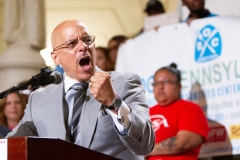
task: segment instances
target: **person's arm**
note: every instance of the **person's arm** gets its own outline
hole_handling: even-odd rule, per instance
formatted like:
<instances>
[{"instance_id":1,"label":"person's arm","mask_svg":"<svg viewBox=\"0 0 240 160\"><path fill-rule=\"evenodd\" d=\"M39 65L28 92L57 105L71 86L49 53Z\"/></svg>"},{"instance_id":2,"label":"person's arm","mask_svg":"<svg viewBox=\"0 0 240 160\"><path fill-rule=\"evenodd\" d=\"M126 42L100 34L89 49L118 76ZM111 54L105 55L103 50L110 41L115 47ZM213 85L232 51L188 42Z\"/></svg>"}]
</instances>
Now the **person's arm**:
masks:
<instances>
[{"instance_id":1,"label":"person's arm","mask_svg":"<svg viewBox=\"0 0 240 160\"><path fill-rule=\"evenodd\" d=\"M154 144L155 136L150 119L149 112L149 108L146 103L146 99L144 89L141 83L140 77L136 74L128 73L118 73L114 72L112 73L114 78L113 80L115 84L113 89L112 82L112 80L108 73L97 72L91 77L89 85L90 89L90 93L94 95L95 99L97 100L105 106L110 106L117 94L124 102L130 110L130 114L124 114L120 113L121 117L126 117L122 118L122 122L127 129L125 134L120 133L117 126L114 124L115 129L118 134L120 139L124 145L134 153L138 155L144 155L149 154L152 150ZM130 123L125 125L123 121L128 119ZM112 113L117 115L116 111Z\"/></svg>"},{"instance_id":2,"label":"person's arm","mask_svg":"<svg viewBox=\"0 0 240 160\"><path fill-rule=\"evenodd\" d=\"M176 136L172 137L155 144L153 151L148 155L167 155L178 154L187 151L196 147L202 144L203 142L203 137L200 135L196 133L190 131L184 130L182 130L178 132Z\"/></svg>"},{"instance_id":3,"label":"person's arm","mask_svg":"<svg viewBox=\"0 0 240 160\"><path fill-rule=\"evenodd\" d=\"M124 144L134 153L140 155L142 155L149 154L152 150L154 143L155 138L155 134L152 128L152 124L150 120L149 112L149 108L147 104L146 103L146 99L144 89L141 83L140 77L136 74L128 73L120 75L122 76L121 83L122 85L117 89L116 90L117 94L122 98L125 103L131 110L130 114L126 115L130 121L131 122L129 127L125 136L120 135L119 133L119 137Z\"/></svg>"}]
</instances>

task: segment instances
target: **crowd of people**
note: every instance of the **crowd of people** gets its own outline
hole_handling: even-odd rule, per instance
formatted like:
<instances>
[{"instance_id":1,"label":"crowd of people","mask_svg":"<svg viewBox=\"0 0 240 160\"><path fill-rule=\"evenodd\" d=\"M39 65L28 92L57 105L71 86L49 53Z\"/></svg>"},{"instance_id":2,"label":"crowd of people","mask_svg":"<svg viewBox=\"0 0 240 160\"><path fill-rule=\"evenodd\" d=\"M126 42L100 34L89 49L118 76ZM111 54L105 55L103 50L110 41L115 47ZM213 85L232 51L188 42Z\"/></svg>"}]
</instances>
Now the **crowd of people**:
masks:
<instances>
[{"instance_id":1,"label":"crowd of people","mask_svg":"<svg viewBox=\"0 0 240 160\"><path fill-rule=\"evenodd\" d=\"M63 81L59 86L51 85L42 90L37 92L33 92L29 98L31 102L26 106L28 97L16 92L10 93L4 98L0 100L0 133L5 136L9 132L7 137L16 136L24 136L33 135L41 137L55 137L122 159L144 159L155 160L159 159L166 160L170 159L179 160L197 160L201 145L206 141L209 130L207 120L201 108L198 104L181 99L181 74L174 63L169 66L162 67L155 72L154 76L154 80L152 84L155 98L158 103L154 106L147 106L143 88L139 76L131 73L104 72L107 71L114 71L117 60L118 49L128 38L123 35L118 35L111 38L108 43L108 47L93 47L94 41L94 36L90 35L87 26L82 22L75 20L68 20L59 24L54 30L51 37L53 50L51 53L52 58L57 65L57 70L61 71L65 76ZM183 4L187 6L190 11L188 18L184 22L190 24L194 19L217 16L204 8L204 0L182 0ZM163 14L165 10L162 4L157 0L150 0L147 5L145 12L150 16L158 14ZM85 89L81 92L79 100L75 101L76 96L80 90L73 87L76 84ZM67 126L65 130L59 127L66 125L51 117L66 119ZM66 118L61 107L67 107L68 114ZM161 118L161 129L158 124ZM50 104L44 104L48 101L52 101ZM37 114L41 112L45 113L45 115ZM46 91L49 95L45 96ZM75 109L78 104L79 108ZM142 34L141 30L138 34Z\"/></svg>"},{"instance_id":2,"label":"crowd of people","mask_svg":"<svg viewBox=\"0 0 240 160\"><path fill-rule=\"evenodd\" d=\"M127 40L127 37L123 35L118 35L113 37L109 40L108 47L106 48L102 47L98 47L96 48L97 56L97 62L96 62L98 67L104 71L114 71L117 59L118 50L119 46Z\"/></svg>"}]
</instances>

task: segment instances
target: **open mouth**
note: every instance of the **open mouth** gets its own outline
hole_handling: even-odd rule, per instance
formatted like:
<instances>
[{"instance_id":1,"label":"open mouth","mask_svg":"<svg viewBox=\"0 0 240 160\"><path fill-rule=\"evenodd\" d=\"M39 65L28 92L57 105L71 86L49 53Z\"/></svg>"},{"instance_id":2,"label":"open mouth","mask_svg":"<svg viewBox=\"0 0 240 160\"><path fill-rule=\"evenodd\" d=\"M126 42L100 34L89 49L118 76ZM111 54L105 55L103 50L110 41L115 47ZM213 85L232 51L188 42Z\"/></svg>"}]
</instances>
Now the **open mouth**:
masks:
<instances>
[{"instance_id":1,"label":"open mouth","mask_svg":"<svg viewBox=\"0 0 240 160\"><path fill-rule=\"evenodd\" d=\"M88 57L84 57L79 61L79 65L83 68L88 68L90 63L90 57L86 56Z\"/></svg>"}]
</instances>

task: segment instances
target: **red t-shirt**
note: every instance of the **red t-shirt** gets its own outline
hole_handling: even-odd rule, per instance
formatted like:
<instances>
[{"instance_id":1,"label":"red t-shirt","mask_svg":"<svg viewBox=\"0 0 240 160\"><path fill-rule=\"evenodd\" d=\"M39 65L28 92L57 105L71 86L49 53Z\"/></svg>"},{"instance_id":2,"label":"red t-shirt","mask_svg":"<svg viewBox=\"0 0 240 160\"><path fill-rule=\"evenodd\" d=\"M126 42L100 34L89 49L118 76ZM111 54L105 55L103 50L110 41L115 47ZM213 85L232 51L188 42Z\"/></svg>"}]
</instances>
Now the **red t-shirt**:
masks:
<instances>
[{"instance_id":1,"label":"red t-shirt","mask_svg":"<svg viewBox=\"0 0 240 160\"><path fill-rule=\"evenodd\" d=\"M155 131L156 137L155 143L161 142L162 141L166 139L177 135L177 132L181 130L187 130L199 134L206 140L208 133L209 129L208 127L207 120L201 108L197 104L183 100L179 100L173 103L172 103L167 106L163 106L157 105L150 108L150 115L154 131ZM200 148L200 146L196 148L195 148L183 153L174 155L165 155L153 156L149 157L149 160L197 160Z\"/></svg>"}]
</instances>

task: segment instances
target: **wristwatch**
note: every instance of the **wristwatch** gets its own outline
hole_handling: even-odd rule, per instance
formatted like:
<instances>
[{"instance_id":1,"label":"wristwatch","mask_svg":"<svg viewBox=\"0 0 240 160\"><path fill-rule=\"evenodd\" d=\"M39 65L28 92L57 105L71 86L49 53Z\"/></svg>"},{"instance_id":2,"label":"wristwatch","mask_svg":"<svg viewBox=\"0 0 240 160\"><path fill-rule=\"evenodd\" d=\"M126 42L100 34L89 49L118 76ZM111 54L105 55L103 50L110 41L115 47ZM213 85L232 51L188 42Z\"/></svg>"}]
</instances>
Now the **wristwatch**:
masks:
<instances>
[{"instance_id":1,"label":"wristwatch","mask_svg":"<svg viewBox=\"0 0 240 160\"><path fill-rule=\"evenodd\" d=\"M112 105L108 106L106 106L104 107L110 110L117 110L121 107L122 103L122 99L117 95L117 96L113 101Z\"/></svg>"}]
</instances>

